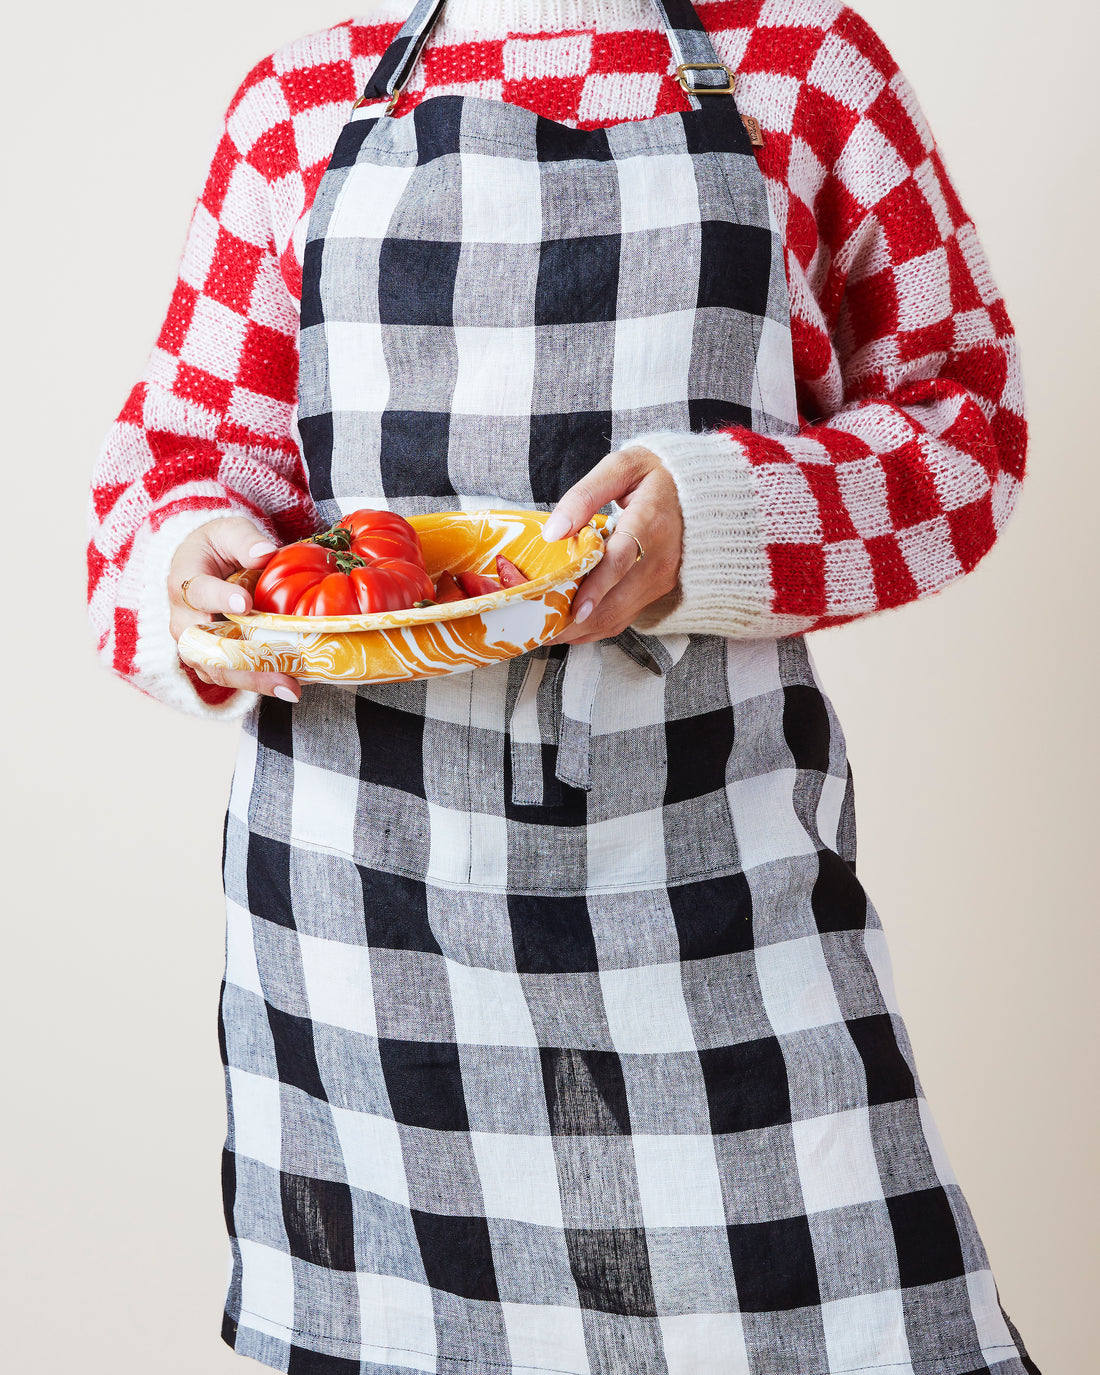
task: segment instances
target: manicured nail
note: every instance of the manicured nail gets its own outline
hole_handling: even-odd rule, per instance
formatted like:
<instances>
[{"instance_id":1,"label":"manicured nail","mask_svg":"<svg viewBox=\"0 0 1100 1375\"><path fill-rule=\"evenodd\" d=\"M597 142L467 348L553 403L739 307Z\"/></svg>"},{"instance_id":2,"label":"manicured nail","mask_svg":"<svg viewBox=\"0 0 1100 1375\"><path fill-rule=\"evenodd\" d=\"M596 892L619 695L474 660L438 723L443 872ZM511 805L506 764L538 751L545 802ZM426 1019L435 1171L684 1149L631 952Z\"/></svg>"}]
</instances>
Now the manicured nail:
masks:
<instances>
[{"instance_id":1,"label":"manicured nail","mask_svg":"<svg viewBox=\"0 0 1100 1375\"><path fill-rule=\"evenodd\" d=\"M280 684L273 687L273 692L275 696L284 701L291 703L297 703L299 699L290 688Z\"/></svg>"},{"instance_id":2,"label":"manicured nail","mask_svg":"<svg viewBox=\"0 0 1100 1375\"><path fill-rule=\"evenodd\" d=\"M562 539L568 532L570 528L570 523L564 513L556 510L549 515L542 528L542 536L545 542L552 542Z\"/></svg>"},{"instance_id":3,"label":"manicured nail","mask_svg":"<svg viewBox=\"0 0 1100 1375\"><path fill-rule=\"evenodd\" d=\"M264 556L275 551L276 546L269 542L262 542L252 546L248 552L248 557L250 560Z\"/></svg>"},{"instance_id":4,"label":"manicured nail","mask_svg":"<svg viewBox=\"0 0 1100 1375\"><path fill-rule=\"evenodd\" d=\"M586 600L581 603L578 608L573 620L577 623L583 622L588 616L592 610L592 603Z\"/></svg>"},{"instance_id":5,"label":"manicured nail","mask_svg":"<svg viewBox=\"0 0 1100 1375\"><path fill-rule=\"evenodd\" d=\"M246 603L244 597L239 593L232 593L229 598L229 609L235 613L242 614L246 611Z\"/></svg>"}]
</instances>

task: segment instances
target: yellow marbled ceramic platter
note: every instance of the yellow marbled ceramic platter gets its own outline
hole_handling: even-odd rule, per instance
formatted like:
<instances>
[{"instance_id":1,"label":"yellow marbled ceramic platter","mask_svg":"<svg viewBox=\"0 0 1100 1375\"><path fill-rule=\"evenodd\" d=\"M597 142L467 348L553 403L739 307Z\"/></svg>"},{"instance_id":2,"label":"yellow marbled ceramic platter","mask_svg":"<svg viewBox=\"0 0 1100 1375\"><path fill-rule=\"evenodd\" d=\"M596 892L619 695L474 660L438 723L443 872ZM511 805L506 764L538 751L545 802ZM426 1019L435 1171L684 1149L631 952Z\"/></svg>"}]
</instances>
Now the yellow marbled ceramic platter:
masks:
<instances>
[{"instance_id":1,"label":"yellow marbled ceramic platter","mask_svg":"<svg viewBox=\"0 0 1100 1375\"><path fill-rule=\"evenodd\" d=\"M527 652L553 637L566 625L577 584L599 561L603 554L602 515L569 539L547 544L540 535L547 512L509 509L434 513L409 518L420 537L429 575L434 579L445 569L496 574L495 556L502 554L529 575L528 583L475 598L417 609L346 617L315 617L254 613L189 628L179 639L179 656L194 667L283 672L302 680L345 683L400 681L466 671ZM252 589L260 572L232 574L233 579Z\"/></svg>"}]
</instances>

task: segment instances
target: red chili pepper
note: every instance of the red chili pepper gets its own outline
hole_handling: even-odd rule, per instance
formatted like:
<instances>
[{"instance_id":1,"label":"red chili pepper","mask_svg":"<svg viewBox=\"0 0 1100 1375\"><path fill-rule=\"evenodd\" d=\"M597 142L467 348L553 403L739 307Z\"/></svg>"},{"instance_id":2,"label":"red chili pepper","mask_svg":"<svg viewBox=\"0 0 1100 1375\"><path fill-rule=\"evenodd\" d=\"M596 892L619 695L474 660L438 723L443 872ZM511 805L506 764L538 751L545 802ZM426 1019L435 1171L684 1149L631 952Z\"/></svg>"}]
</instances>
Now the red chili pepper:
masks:
<instances>
[{"instance_id":1,"label":"red chili pepper","mask_svg":"<svg viewBox=\"0 0 1100 1375\"><path fill-rule=\"evenodd\" d=\"M435 600L440 603L462 600L466 599L466 595L459 586L448 569L439 575L436 582L435 593Z\"/></svg>"},{"instance_id":2,"label":"red chili pepper","mask_svg":"<svg viewBox=\"0 0 1100 1375\"><path fill-rule=\"evenodd\" d=\"M457 573L456 578L466 597L470 598L501 591L501 584L495 579L485 575L465 571Z\"/></svg>"},{"instance_id":3,"label":"red chili pepper","mask_svg":"<svg viewBox=\"0 0 1100 1375\"><path fill-rule=\"evenodd\" d=\"M505 587L510 587L522 584L530 580L516 565L502 555L497 555L496 564L501 583Z\"/></svg>"}]
</instances>

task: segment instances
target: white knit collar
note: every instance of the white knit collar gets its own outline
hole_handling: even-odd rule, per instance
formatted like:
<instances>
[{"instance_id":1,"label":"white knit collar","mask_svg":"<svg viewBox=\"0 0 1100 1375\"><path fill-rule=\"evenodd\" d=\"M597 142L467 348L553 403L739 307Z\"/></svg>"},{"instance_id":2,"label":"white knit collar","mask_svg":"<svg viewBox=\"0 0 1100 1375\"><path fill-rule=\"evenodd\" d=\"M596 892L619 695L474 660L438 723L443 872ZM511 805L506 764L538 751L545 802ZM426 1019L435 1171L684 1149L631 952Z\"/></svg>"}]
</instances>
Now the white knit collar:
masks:
<instances>
[{"instance_id":1,"label":"white knit collar","mask_svg":"<svg viewBox=\"0 0 1100 1375\"><path fill-rule=\"evenodd\" d=\"M654 28L658 22L658 14L653 0L447 0L440 23L450 32L499 36L508 33L552 33L564 30L591 29L607 32ZM407 17L414 0L383 0L379 8L364 16L366 21Z\"/></svg>"}]
</instances>

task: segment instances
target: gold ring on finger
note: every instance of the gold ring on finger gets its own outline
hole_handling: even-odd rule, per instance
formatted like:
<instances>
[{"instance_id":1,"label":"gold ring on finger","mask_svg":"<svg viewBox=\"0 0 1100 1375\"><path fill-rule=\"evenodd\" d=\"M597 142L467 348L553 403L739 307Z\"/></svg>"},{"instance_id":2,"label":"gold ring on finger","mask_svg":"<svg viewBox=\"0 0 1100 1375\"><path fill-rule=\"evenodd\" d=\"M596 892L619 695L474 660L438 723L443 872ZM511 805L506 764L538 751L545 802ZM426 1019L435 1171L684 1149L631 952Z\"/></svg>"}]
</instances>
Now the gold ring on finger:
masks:
<instances>
[{"instance_id":1,"label":"gold ring on finger","mask_svg":"<svg viewBox=\"0 0 1100 1375\"><path fill-rule=\"evenodd\" d=\"M193 580L193 577L184 580L181 584L180 589L181 599L186 606L193 610L202 610L193 605L189 600L187 596L187 590L190 584Z\"/></svg>"},{"instance_id":2,"label":"gold ring on finger","mask_svg":"<svg viewBox=\"0 0 1100 1375\"><path fill-rule=\"evenodd\" d=\"M645 552L637 536L632 531L626 530L620 530L616 533L621 533L632 538L637 546L638 551L634 561L636 563L645 557Z\"/></svg>"}]
</instances>

